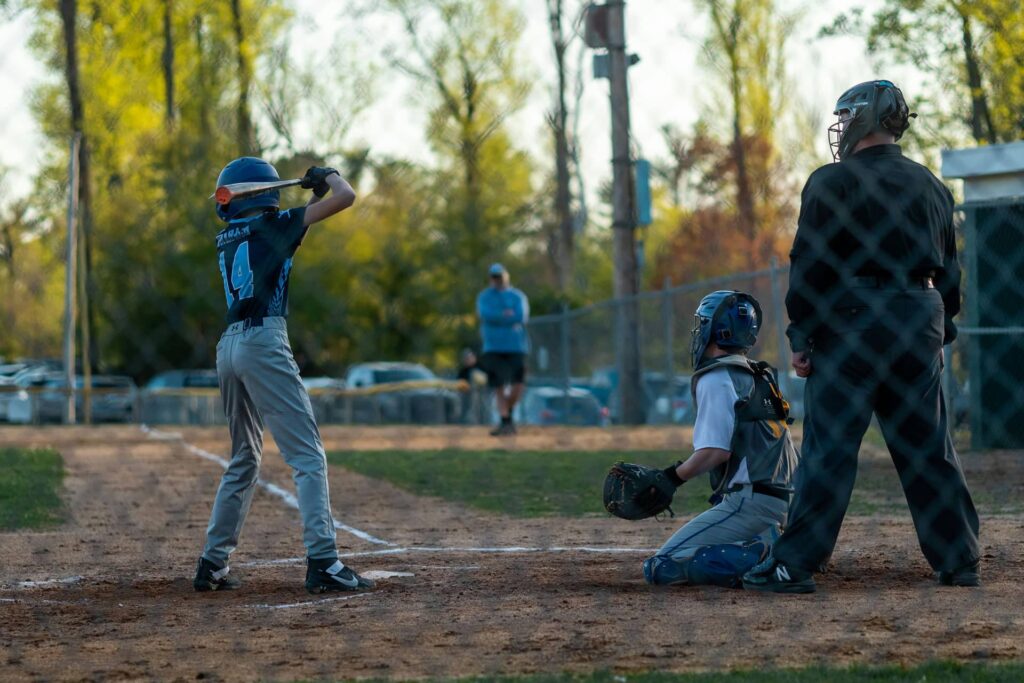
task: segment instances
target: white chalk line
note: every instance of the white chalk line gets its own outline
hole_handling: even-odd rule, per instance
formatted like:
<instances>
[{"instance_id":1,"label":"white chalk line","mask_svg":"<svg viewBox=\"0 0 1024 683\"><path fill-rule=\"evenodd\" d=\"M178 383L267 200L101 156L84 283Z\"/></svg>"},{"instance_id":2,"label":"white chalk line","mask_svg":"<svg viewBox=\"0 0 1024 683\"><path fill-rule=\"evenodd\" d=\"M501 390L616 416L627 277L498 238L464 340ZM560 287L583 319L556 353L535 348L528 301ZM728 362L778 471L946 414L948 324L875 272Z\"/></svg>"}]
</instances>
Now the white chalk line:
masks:
<instances>
[{"instance_id":1,"label":"white chalk line","mask_svg":"<svg viewBox=\"0 0 1024 683\"><path fill-rule=\"evenodd\" d=\"M454 571L465 570L480 570L480 565L434 565L412 564L408 565L403 565L407 568L414 569L445 570L450 570Z\"/></svg>"},{"instance_id":2,"label":"white chalk line","mask_svg":"<svg viewBox=\"0 0 1024 683\"><path fill-rule=\"evenodd\" d=\"M362 551L338 554L341 559L364 557L374 557L417 553L432 554L517 554L571 553L575 552L597 554L650 554L656 552L656 549L644 548L625 548L590 546L553 546L541 547L519 546L441 546L437 547L425 546L409 546L370 551ZM265 560L251 560L233 564L238 567L252 567L305 564L305 557L294 557Z\"/></svg>"},{"instance_id":3,"label":"white chalk line","mask_svg":"<svg viewBox=\"0 0 1024 683\"><path fill-rule=\"evenodd\" d=\"M364 578L372 580L385 580L395 578L414 577L416 574L409 572L401 572L382 570L372 570L368 571L362 572L359 574Z\"/></svg>"},{"instance_id":4,"label":"white chalk line","mask_svg":"<svg viewBox=\"0 0 1024 683\"><path fill-rule=\"evenodd\" d=\"M308 607L319 606L330 603L351 600L360 597L371 595L371 593L368 592L364 593L357 593L350 595L303 601L293 603L279 604L258 604L246 605L246 607L256 609L281 610Z\"/></svg>"},{"instance_id":5,"label":"white chalk line","mask_svg":"<svg viewBox=\"0 0 1024 683\"><path fill-rule=\"evenodd\" d=\"M70 585L83 581L86 577L79 575L69 577L37 580L25 580L17 583L10 587L18 589L32 589L58 585Z\"/></svg>"},{"instance_id":6,"label":"white chalk line","mask_svg":"<svg viewBox=\"0 0 1024 683\"><path fill-rule=\"evenodd\" d=\"M69 606L82 605L81 601L77 602L43 599L8 598L0 598L0 604L50 605Z\"/></svg>"},{"instance_id":7,"label":"white chalk line","mask_svg":"<svg viewBox=\"0 0 1024 683\"><path fill-rule=\"evenodd\" d=\"M154 429L146 425L141 425L140 429L150 438L167 441L178 441L191 453L209 461L216 463L226 470L230 464L227 459L188 443L181 435L164 432ZM289 507L298 511L299 506L295 495L275 484L261 478L256 482L260 487L277 497ZM374 536L364 531L341 522L332 516L332 521L336 529L348 533L372 544L387 546L395 546L396 544Z\"/></svg>"},{"instance_id":8,"label":"white chalk line","mask_svg":"<svg viewBox=\"0 0 1024 683\"><path fill-rule=\"evenodd\" d=\"M551 546L547 547L509 546L426 547L420 546L400 547L395 543L378 538L366 532L342 523L336 519L332 518L336 528L376 545L388 546L388 550L358 552L340 555L343 557L356 557L383 554L399 554L408 552L463 553L550 553L573 552L618 554L619 553L652 553L653 549L622 548L591 546ZM229 466L229 461L215 454L188 443L180 434L163 432L141 424L141 430L153 439L179 442L190 452L202 458L216 463L225 469ZM268 481L261 479L256 483L294 509L298 510L298 502L294 494ZM292 564L305 562L303 558L291 558L283 560L262 561L263 564ZM238 566L260 566L260 560Z\"/></svg>"}]
</instances>

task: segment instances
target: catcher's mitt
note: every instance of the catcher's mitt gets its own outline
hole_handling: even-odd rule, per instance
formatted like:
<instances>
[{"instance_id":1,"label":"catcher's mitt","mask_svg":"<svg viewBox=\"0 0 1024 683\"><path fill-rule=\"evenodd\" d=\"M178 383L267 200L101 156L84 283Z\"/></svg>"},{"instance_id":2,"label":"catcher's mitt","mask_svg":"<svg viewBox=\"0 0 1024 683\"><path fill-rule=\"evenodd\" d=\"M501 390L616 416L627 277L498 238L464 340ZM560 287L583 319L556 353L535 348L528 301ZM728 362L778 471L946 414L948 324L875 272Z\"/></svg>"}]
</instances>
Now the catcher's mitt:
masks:
<instances>
[{"instance_id":1,"label":"catcher's mitt","mask_svg":"<svg viewBox=\"0 0 1024 683\"><path fill-rule=\"evenodd\" d=\"M674 516L670 507L676 488L662 470L640 465L621 462L616 462L606 477L604 485L604 505L608 512L623 519L634 520L649 518L667 511Z\"/></svg>"}]
</instances>

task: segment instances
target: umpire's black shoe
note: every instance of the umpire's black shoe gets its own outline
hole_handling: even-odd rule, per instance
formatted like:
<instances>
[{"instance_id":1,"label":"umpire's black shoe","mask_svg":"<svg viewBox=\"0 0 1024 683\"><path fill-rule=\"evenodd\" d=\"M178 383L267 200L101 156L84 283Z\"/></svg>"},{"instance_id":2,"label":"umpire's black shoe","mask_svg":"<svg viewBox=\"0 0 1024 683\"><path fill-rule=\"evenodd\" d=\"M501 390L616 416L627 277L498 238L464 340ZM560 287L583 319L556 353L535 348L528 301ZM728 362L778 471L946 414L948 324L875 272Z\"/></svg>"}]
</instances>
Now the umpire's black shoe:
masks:
<instances>
[{"instance_id":1,"label":"umpire's black shoe","mask_svg":"<svg viewBox=\"0 0 1024 683\"><path fill-rule=\"evenodd\" d=\"M228 566L220 567L200 556L197 564L196 573L193 584L195 590L201 592L221 590L233 590L241 587L241 581L234 576L230 576Z\"/></svg>"},{"instance_id":2,"label":"umpire's black shoe","mask_svg":"<svg viewBox=\"0 0 1024 683\"><path fill-rule=\"evenodd\" d=\"M360 576L353 570L343 564L340 560L333 558L316 560L307 558L307 571L305 583L306 589L311 594L339 591L355 591L371 589L375 587L375 582Z\"/></svg>"},{"instance_id":3,"label":"umpire's black shoe","mask_svg":"<svg viewBox=\"0 0 1024 683\"><path fill-rule=\"evenodd\" d=\"M747 590L782 593L811 593L816 591L816 585L811 573L793 568L779 562L770 554L766 559L746 573L742 578L743 588Z\"/></svg>"},{"instance_id":4,"label":"umpire's black shoe","mask_svg":"<svg viewBox=\"0 0 1024 683\"><path fill-rule=\"evenodd\" d=\"M940 585L958 587L977 587L981 585L979 569L979 563L976 562L951 572L938 572L938 581Z\"/></svg>"}]
</instances>

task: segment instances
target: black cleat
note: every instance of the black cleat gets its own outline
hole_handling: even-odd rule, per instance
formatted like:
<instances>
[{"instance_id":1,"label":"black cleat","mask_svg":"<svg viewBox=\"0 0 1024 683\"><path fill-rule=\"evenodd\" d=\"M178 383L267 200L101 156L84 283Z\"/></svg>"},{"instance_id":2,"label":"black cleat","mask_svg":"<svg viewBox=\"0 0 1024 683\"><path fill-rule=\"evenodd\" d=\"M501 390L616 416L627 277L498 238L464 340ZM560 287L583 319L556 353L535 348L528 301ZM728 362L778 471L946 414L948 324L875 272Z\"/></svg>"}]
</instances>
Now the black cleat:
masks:
<instances>
[{"instance_id":1,"label":"black cleat","mask_svg":"<svg viewBox=\"0 0 1024 683\"><path fill-rule=\"evenodd\" d=\"M958 587L977 587L981 586L979 568L979 563L976 562L951 572L938 572L938 581L940 585Z\"/></svg>"},{"instance_id":2,"label":"black cleat","mask_svg":"<svg viewBox=\"0 0 1024 683\"><path fill-rule=\"evenodd\" d=\"M375 588L375 582L360 576L352 569L346 566L339 559L331 558L321 560L307 559L307 571L305 583L306 589L311 594L340 591L357 591Z\"/></svg>"},{"instance_id":3,"label":"black cleat","mask_svg":"<svg viewBox=\"0 0 1024 683\"><path fill-rule=\"evenodd\" d=\"M193 583L194 589L199 592L222 590L233 590L241 587L241 581L237 578L229 575L229 570L227 566L221 568L201 556L197 563L196 573Z\"/></svg>"},{"instance_id":4,"label":"black cleat","mask_svg":"<svg viewBox=\"0 0 1024 683\"><path fill-rule=\"evenodd\" d=\"M490 433L491 436L507 436L516 434L516 429L512 423L501 423L494 428Z\"/></svg>"},{"instance_id":5,"label":"black cleat","mask_svg":"<svg viewBox=\"0 0 1024 683\"><path fill-rule=\"evenodd\" d=\"M816 585L811 573L793 568L779 562L769 555L766 559L746 573L742 578L743 588L747 590L794 594L815 593Z\"/></svg>"}]
</instances>

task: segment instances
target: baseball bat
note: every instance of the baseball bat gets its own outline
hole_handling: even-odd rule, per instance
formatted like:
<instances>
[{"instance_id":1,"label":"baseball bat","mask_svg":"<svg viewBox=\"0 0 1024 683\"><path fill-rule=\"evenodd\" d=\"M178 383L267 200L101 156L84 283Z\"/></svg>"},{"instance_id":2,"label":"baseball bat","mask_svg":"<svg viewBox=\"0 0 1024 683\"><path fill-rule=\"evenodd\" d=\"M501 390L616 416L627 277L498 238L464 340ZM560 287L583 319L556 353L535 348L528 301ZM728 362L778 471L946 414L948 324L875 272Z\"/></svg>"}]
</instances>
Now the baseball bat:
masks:
<instances>
[{"instance_id":1,"label":"baseball bat","mask_svg":"<svg viewBox=\"0 0 1024 683\"><path fill-rule=\"evenodd\" d=\"M302 182L302 178L267 182L253 182L237 183L219 186L211 197L220 205L225 205L238 198L249 196L274 189L298 185Z\"/></svg>"}]
</instances>

